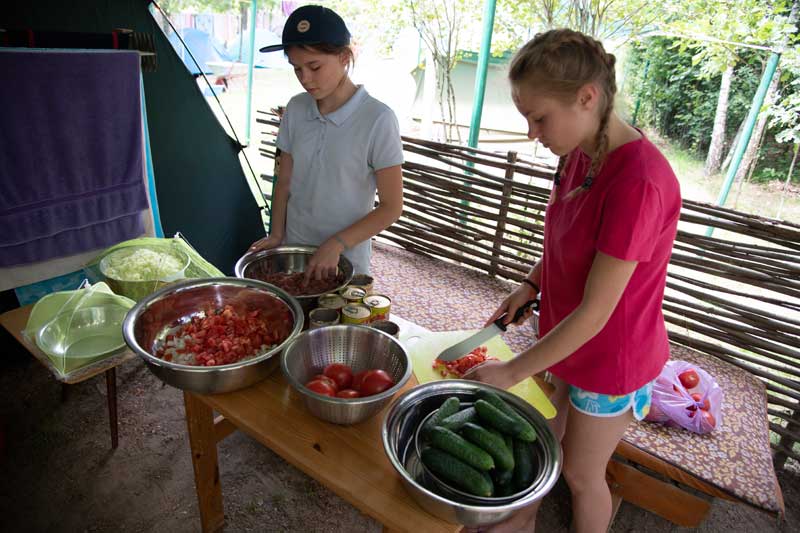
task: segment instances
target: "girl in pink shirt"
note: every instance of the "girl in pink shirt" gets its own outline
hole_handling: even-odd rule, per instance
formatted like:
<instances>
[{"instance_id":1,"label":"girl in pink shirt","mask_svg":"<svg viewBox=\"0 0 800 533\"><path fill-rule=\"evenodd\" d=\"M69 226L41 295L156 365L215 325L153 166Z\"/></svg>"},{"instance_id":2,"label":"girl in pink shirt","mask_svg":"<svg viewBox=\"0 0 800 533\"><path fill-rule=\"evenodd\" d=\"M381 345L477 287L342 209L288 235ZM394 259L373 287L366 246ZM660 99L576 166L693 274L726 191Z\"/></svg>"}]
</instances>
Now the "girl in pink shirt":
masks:
<instances>
[{"instance_id":1,"label":"girl in pink shirt","mask_svg":"<svg viewBox=\"0 0 800 533\"><path fill-rule=\"evenodd\" d=\"M571 490L575 531L580 532L606 532L611 516L611 496L605 480L606 465L631 420L644 418L649 408L651 383L659 374L669 356L668 340L661 308L668 266L681 206L679 185L666 159L641 132L622 121L612 109L616 92L614 59L597 40L565 28L539 34L514 56L509 73L515 106L528 122L528 138L537 139L560 158L545 218L544 252L522 284L499 306L489 323L508 310L509 316L541 290L540 340L508 363L493 361L475 368L467 377L507 388L527 377L549 369L556 388L552 399L559 413L551 423L564 451L563 474ZM533 531L538 504L533 504L491 531Z\"/></svg>"}]
</instances>

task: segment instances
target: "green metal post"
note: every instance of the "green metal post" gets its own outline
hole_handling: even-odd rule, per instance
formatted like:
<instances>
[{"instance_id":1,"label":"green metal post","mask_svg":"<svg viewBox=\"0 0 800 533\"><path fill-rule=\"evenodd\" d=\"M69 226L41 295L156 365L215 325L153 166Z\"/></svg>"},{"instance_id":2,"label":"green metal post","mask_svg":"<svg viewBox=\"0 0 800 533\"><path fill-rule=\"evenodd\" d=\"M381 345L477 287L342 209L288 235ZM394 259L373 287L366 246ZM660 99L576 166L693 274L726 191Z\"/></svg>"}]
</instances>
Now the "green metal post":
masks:
<instances>
[{"instance_id":1,"label":"green metal post","mask_svg":"<svg viewBox=\"0 0 800 533\"><path fill-rule=\"evenodd\" d=\"M252 96L254 77L255 34L257 10L257 0L251 0L249 19L250 18L248 48L249 46L247 87L245 127L244 144L248 145L250 140L251 126Z\"/></svg>"},{"instance_id":2,"label":"green metal post","mask_svg":"<svg viewBox=\"0 0 800 533\"><path fill-rule=\"evenodd\" d=\"M633 114L632 119L632 124L635 128L638 114L640 108L641 98L641 94L644 89L648 74L650 65L650 60L649 57L646 61L644 69L642 81L639 93L636 100Z\"/></svg>"},{"instance_id":3,"label":"green metal post","mask_svg":"<svg viewBox=\"0 0 800 533\"><path fill-rule=\"evenodd\" d=\"M745 151L750 140L759 114L765 99L768 88L776 71L780 58L780 54L776 52L772 52L769 58L763 75L753 100L739 141L736 146L728 171L717 200L717 205L722 206L724 205L742 160ZM706 236L710 237L713 233L714 228L710 225L706 231Z\"/></svg>"},{"instance_id":4,"label":"green metal post","mask_svg":"<svg viewBox=\"0 0 800 533\"><path fill-rule=\"evenodd\" d=\"M476 68L476 77L469 136L468 145L473 148L477 147L479 136L485 92L488 66L489 61L496 6L496 0L486 0L484 5L483 22L483 31L480 51Z\"/></svg>"}]
</instances>

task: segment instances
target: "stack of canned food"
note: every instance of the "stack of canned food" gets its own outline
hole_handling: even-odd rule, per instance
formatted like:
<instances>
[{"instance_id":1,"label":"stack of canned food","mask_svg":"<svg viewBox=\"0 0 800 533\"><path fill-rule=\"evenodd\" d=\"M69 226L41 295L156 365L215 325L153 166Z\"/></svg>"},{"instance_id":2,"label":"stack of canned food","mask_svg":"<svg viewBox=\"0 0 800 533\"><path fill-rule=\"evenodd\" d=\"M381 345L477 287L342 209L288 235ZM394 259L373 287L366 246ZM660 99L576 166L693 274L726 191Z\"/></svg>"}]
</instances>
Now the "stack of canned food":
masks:
<instances>
[{"instance_id":1,"label":"stack of canned food","mask_svg":"<svg viewBox=\"0 0 800 533\"><path fill-rule=\"evenodd\" d=\"M366 275L355 275L352 279L350 284L338 293L325 294L319 298L319 307L311 311L309 315L311 329L339 323L369 325L393 335L397 336L399 328L396 324L389 322L391 303L391 297L373 292L373 277Z\"/></svg>"}]
</instances>

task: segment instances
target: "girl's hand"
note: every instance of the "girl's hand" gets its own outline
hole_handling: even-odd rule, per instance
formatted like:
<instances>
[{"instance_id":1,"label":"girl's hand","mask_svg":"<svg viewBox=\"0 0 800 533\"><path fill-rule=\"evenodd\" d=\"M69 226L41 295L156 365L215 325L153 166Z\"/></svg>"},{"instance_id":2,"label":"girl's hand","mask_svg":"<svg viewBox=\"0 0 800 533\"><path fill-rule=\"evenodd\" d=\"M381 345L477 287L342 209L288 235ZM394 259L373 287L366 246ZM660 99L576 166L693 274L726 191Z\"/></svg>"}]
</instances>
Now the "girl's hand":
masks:
<instances>
[{"instance_id":1,"label":"girl's hand","mask_svg":"<svg viewBox=\"0 0 800 533\"><path fill-rule=\"evenodd\" d=\"M340 256L344 250L344 246L337 240L332 238L325 241L318 249L310 259L305 271L306 275L305 278L306 283L313 278L318 280L330 278L336 278Z\"/></svg>"},{"instance_id":2,"label":"girl's hand","mask_svg":"<svg viewBox=\"0 0 800 533\"><path fill-rule=\"evenodd\" d=\"M496 320L502 315L507 312L508 316L505 323L507 325L509 320L513 317L517 310L531 299L535 297L535 291L530 290L526 284L522 284L505 299L485 324L484 327L488 326ZM520 325L530 318L533 312L530 307L524 314L515 324Z\"/></svg>"},{"instance_id":3,"label":"girl's hand","mask_svg":"<svg viewBox=\"0 0 800 533\"><path fill-rule=\"evenodd\" d=\"M515 379L507 362L493 360L489 360L471 369L463 376L463 379L475 380L495 386L499 388L506 389L516 384Z\"/></svg>"},{"instance_id":4,"label":"girl's hand","mask_svg":"<svg viewBox=\"0 0 800 533\"><path fill-rule=\"evenodd\" d=\"M270 235L256 241L252 244L248 250L248 252L255 252L268 249L274 248L280 245L282 241L282 236L276 235Z\"/></svg>"}]
</instances>

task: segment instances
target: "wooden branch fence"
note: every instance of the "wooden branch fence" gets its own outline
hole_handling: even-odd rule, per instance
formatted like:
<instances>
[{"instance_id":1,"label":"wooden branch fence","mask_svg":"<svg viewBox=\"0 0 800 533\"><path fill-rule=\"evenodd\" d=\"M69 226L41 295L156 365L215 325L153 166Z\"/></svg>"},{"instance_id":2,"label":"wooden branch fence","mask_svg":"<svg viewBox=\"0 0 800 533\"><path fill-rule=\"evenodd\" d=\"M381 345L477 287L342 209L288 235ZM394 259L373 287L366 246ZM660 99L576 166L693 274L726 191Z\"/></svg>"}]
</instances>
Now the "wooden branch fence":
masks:
<instances>
[{"instance_id":1,"label":"wooden branch fence","mask_svg":"<svg viewBox=\"0 0 800 533\"><path fill-rule=\"evenodd\" d=\"M767 388L769 424L776 467L782 468L788 457L800 463L800 224L759 217L731 209L684 199L678 233L671 260L663 309L671 341L712 355L747 371L764 382ZM524 159L514 152L503 154L406 137L402 138L407 162L403 166L405 205L403 216L380 236L413 252L471 267L508 280L520 281L543 251L544 211L548 201L554 168ZM274 136L278 125L277 117L264 113L257 121L272 127L261 146L261 154L274 158ZM708 225L716 229L712 238L704 235Z\"/></svg>"}]
</instances>

